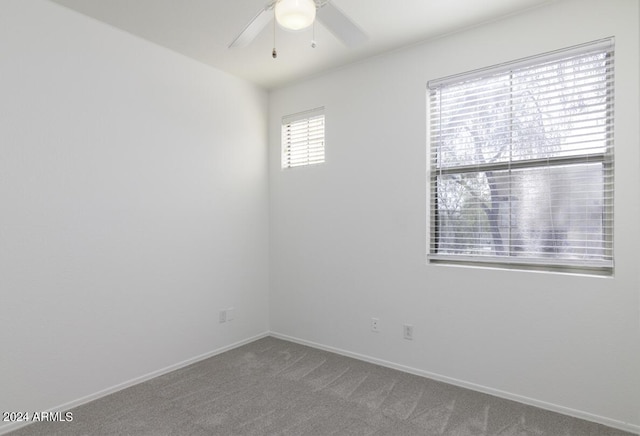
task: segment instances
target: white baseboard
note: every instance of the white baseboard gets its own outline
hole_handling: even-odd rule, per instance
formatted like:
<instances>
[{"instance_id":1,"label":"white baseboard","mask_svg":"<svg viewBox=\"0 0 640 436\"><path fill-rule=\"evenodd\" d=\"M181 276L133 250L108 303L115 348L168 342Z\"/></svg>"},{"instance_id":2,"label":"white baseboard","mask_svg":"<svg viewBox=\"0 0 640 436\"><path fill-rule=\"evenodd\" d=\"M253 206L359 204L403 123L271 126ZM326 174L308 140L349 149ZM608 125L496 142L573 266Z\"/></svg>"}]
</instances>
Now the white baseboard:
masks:
<instances>
[{"instance_id":1,"label":"white baseboard","mask_svg":"<svg viewBox=\"0 0 640 436\"><path fill-rule=\"evenodd\" d=\"M331 352L363 361L446 383L510 400L581 419L593 422L640 435L640 425L637 425L616 420L582 411L511 393L430 372L406 366L361 354L325 345L272 331L270 335L274 337L318 349Z\"/></svg>"},{"instance_id":2,"label":"white baseboard","mask_svg":"<svg viewBox=\"0 0 640 436\"><path fill-rule=\"evenodd\" d=\"M270 332L263 332L263 333L200 355L166 367L141 376L86 396L46 410L46 412L64 412L82 405L119 391L146 381L165 374L182 368L241 346L262 338L269 336ZM18 423L13 423L0 427L0 436L16 430L30 424L29 422L22 422Z\"/></svg>"}]
</instances>

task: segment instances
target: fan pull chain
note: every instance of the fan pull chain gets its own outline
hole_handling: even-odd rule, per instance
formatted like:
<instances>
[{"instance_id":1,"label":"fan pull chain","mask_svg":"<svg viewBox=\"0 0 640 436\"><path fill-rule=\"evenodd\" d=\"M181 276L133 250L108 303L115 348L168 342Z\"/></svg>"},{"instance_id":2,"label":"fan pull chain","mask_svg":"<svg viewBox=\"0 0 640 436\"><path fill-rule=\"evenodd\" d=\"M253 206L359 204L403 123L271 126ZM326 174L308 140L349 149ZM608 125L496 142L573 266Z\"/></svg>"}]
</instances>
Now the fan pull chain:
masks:
<instances>
[{"instance_id":1,"label":"fan pull chain","mask_svg":"<svg viewBox=\"0 0 640 436\"><path fill-rule=\"evenodd\" d=\"M316 48L317 46L317 44L315 36L315 29L316 25L315 24L315 19L312 25L312 30L313 34L312 35L311 46L312 48Z\"/></svg>"},{"instance_id":2,"label":"fan pull chain","mask_svg":"<svg viewBox=\"0 0 640 436\"><path fill-rule=\"evenodd\" d=\"M273 43L272 58L275 59L277 58L276 41L276 24L275 11L275 7L274 9L273 28Z\"/></svg>"}]
</instances>

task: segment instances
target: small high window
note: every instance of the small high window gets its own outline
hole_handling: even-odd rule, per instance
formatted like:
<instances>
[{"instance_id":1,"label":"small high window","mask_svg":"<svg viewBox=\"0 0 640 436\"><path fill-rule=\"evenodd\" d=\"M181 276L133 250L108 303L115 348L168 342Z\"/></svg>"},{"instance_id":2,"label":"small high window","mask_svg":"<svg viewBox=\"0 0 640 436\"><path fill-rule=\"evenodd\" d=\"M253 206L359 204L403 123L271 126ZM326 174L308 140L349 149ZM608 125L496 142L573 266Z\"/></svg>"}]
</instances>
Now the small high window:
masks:
<instances>
[{"instance_id":1,"label":"small high window","mask_svg":"<svg viewBox=\"0 0 640 436\"><path fill-rule=\"evenodd\" d=\"M283 117L282 122L282 131L281 135L282 147L281 165L283 169L322 163L325 161L325 124L324 107L319 108Z\"/></svg>"}]
</instances>

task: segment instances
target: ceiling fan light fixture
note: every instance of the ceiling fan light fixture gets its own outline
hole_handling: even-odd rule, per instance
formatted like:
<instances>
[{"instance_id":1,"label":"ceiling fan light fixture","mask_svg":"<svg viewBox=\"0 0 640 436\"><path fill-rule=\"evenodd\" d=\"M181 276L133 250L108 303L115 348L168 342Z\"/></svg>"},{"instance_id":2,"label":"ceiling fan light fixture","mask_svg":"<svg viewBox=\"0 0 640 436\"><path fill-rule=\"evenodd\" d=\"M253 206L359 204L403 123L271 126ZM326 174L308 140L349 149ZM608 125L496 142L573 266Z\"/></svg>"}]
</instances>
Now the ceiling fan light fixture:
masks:
<instances>
[{"instance_id":1,"label":"ceiling fan light fixture","mask_svg":"<svg viewBox=\"0 0 640 436\"><path fill-rule=\"evenodd\" d=\"M316 14L316 5L314 0L279 0L275 5L275 17L279 25L285 29L294 31L306 29L314 22Z\"/></svg>"}]
</instances>

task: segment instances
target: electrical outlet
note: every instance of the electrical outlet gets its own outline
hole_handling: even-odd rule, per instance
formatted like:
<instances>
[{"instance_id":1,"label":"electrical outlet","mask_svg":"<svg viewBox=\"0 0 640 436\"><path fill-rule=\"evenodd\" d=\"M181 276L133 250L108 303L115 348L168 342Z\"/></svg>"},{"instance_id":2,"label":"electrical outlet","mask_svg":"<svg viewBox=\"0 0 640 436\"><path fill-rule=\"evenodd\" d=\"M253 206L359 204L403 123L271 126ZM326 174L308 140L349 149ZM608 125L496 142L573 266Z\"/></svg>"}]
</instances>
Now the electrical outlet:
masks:
<instances>
[{"instance_id":1,"label":"electrical outlet","mask_svg":"<svg viewBox=\"0 0 640 436\"><path fill-rule=\"evenodd\" d=\"M411 340L413 340L413 327L412 325L404 324L403 327L403 333L404 339Z\"/></svg>"},{"instance_id":2,"label":"electrical outlet","mask_svg":"<svg viewBox=\"0 0 640 436\"><path fill-rule=\"evenodd\" d=\"M227 320L227 311L225 310L221 310L219 313L219 323L225 323Z\"/></svg>"},{"instance_id":3,"label":"electrical outlet","mask_svg":"<svg viewBox=\"0 0 640 436\"><path fill-rule=\"evenodd\" d=\"M226 310L226 320L228 321L232 321L234 318L234 309L233 307Z\"/></svg>"},{"instance_id":4,"label":"electrical outlet","mask_svg":"<svg viewBox=\"0 0 640 436\"><path fill-rule=\"evenodd\" d=\"M380 330L380 322L378 318L372 318L371 321L371 331L375 332L379 332Z\"/></svg>"}]
</instances>

